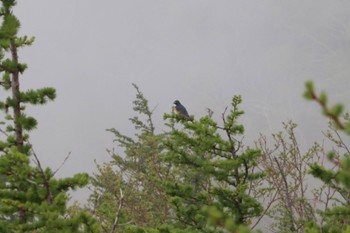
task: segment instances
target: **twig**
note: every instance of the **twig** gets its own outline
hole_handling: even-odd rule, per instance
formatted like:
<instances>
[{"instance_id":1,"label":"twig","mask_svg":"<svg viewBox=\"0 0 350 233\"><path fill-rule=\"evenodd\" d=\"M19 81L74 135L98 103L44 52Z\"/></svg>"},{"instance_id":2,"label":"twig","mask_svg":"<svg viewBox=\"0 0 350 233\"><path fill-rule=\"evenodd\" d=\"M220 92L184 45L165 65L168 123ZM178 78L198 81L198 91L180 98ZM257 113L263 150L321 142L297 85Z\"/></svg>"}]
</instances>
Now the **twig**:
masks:
<instances>
[{"instance_id":1,"label":"twig","mask_svg":"<svg viewBox=\"0 0 350 233\"><path fill-rule=\"evenodd\" d=\"M340 143L347 152L350 156L350 151L346 144L344 142L342 138L336 129L333 129L333 131L337 136L338 139Z\"/></svg>"},{"instance_id":2,"label":"twig","mask_svg":"<svg viewBox=\"0 0 350 233\"><path fill-rule=\"evenodd\" d=\"M312 89L311 94L311 98L320 104L320 105L324 111L324 115L328 116L335 124L339 129L344 130L345 130L345 126L343 122L342 123L338 116L330 112L328 106L327 108L326 102L322 101L315 93Z\"/></svg>"},{"instance_id":3,"label":"twig","mask_svg":"<svg viewBox=\"0 0 350 233\"><path fill-rule=\"evenodd\" d=\"M58 168L53 172L53 176L55 176L55 175L63 166L68 159L69 159L71 152L69 152L67 156L66 156L64 160Z\"/></svg>"},{"instance_id":4,"label":"twig","mask_svg":"<svg viewBox=\"0 0 350 233\"><path fill-rule=\"evenodd\" d=\"M212 118L212 117L214 113L214 111L209 108L206 108L207 114L208 112L208 117L211 118Z\"/></svg>"},{"instance_id":5,"label":"twig","mask_svg":"<svg viewBox=\"0 0 350 233\"><path fill-rule=\"evenodd\" d=\"M157 104L150 112L152 115L154 111L155 111L159 104Z\"/></svg>"},{"instance_id":6,"label":"twig","mask_svg":"<svg viewBox=\"0 0 350 233\"><path fill-rule=\"evenodd\" d=\"M286 204L288 209L289 215L291 222L290 230L292 231L296 231L294 224L294 218L292 208L292 203L291 203L289 191L287 179L283 170L278 161L276 157L274 157L274 159L277 165L282 177L285 187L285 192Z\"/></svg>"},{"instance_id":7,"label":"twig","mask_svg":"<svg viewBox=\"0 0 350 233\"><path fill-rule=\"evenodd\" d=\"M41 165L40 161L37 156L32 146L31 145L32 149L33 155L35 159L37 165L44 180L44 186L48 193L47 200L49 204L53 204L53 197L50 186L49 181L49 180L46 175Z\"/></svg>"},{"instance_id":8,"label":"twig","mask_svg":"<svg viewBox=\"0 0 350 233\"><path fill-rule=\"evenodd\" d=\"M124 195L122 190L120 187L119 191L120 189L120 197L119 204L116 215L114 223L112 228L111 233L114 233L116 230L118 226L120 213L122 208L123 208L124 202Z\"/></svg>"},{"instance_id":9,"label":"twig","mask_svg":"<svg viewBox=\"0 0 350 233\"><path fill-rule=\"evenodd\" d=\"M0 132L6 136L7 138L9 136L4 130L0 129Z\"/></svg>"},{"instance_id":10,"label":"twig","mask_svg":"<svg viewBox=\"0 0 350 233\"><path fill-rule=\"evenodd\" d=\"M96 211L99 200L101 196L102 195L97 194L97 199L96 197L93 203L93 207L92 214L94 215Z\"/></svg>"},{"instance_id":11,"label":"twig","mask_svg":"<svg viewBox=\"0 0 350 233\"><path fill-rule=\"evenodd\" d=\"M278 193L278 190L277 190L274 195L272 199L269 203L267 207L266 207L264 211L260 216L258 220L256 222L250 229L251 230L253 230L259 223L266 214L269 209L275 201Z\"/></svg>"}]
</instances>

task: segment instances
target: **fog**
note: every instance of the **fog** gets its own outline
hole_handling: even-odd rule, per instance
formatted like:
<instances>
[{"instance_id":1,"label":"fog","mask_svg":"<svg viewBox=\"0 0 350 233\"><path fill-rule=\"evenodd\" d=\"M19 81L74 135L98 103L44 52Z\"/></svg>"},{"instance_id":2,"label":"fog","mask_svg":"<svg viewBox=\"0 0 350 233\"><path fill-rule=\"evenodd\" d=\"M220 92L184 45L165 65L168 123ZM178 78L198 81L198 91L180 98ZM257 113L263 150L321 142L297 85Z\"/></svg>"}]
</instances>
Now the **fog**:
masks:
<instances>
[{"instance_id":1,"label":"fog","mask_svg":"<svg viewBox=\"0 0 350 233\"><path fill-rule=\"evenodd\" d=\"M128 118L135 116L131 106L136 94L131 84L136 83L149 101L151 109L155 108L154 119L158 132L164 130L163 113L169 113L174 100L178 98L197 119L206 114L205 108L211 108L214 112L214 117L219 120L222 113L234 95L243 95L242 109L247 113L241 119L246 128L245 144L252 144L261 132L266 135L282 130L281 122L291 120L298 124L297 134L301 145L306 148L315 140L323 140L321 131L327 129L327 119L322 116L318 105L302 98L305 80L314 80L318 91L326 90L332 103L343 102L349 111L350 7L350 1L278 1L266 0L262 1L156 0L94 1L90 0L58 1L37 0L33 1L20 1L14 11L21 21L21 35L35 36L36 40L33 46L22 49L19 54L21 61L27 63L29 68L22 77L21 90L50 86L57 88L57 100L44 106L27 108L29 114L35 117L39 123L38 128L31 133L31 141L43 165L57 169L69 152L71 157L60 170L57 176L67 176L80 172L92 173L96 171L94 160L100 163L111 160L105 148L117 147L112 142L113 136L104 130L113 127L131 136L134 132ZM77 198L82 201L86 200L87 192L80 192Z\"/></svg>"}]
</instances>

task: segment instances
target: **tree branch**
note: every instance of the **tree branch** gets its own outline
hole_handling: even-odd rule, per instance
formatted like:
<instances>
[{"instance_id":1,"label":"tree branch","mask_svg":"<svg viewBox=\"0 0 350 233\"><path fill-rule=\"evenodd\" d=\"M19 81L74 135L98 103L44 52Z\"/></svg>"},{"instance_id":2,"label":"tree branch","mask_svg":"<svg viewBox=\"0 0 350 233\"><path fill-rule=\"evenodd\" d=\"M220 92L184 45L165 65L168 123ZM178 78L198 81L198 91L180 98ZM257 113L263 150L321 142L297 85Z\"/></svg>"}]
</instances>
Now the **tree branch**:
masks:
<instances>
[{"instance_id":1,"label":"tree branch","mask_svg":"<svg viewBox=\"0 0 350 233\"><path fill-rule=\"evenodd\" d=\"M32 152L35 159L35 161L38 167L40 172L42 175L44 182L44 186L47 192L47 200L49 204L53 204L53 195L51 191L50 182L49 184L49 179L46 175L41 165L40 161L37 156L32 146Z\"/></svg>"},{"instance_id":2,"label":"tree branch","mask_svg":"<svg viewBox=\"0 0 350 233\"><path fill-rule=\"evenodd\" d=\"M287 211L289 212L289 215L291 222L290 230L292 231L296 231L296 229L294 225L295 222L293 214L292 205L290 198L289 190L288 185L287 179L285 174L276 157L274 157L274 159L277 165L282 177L285 187L285 195Z\"/></svg>"},{"instance_id":3,"label":"tree branch","mask_svg":"<svg viewBox=\"0 0 350 233\"><path fill-rule=\"evenodd\" d=\"M53 172L53 176L55 176L55 175L63 166L68 159L69 159L71 152L69 152L67 156L66 156L64 160L58 168Z\"/></svg>"},{"instance_id":4,"label":"tree branch","mask_svg":"<svg viewBox=\"0 0 350 233\"><path fill-rule=\"evenodd\" d=\"M111 233L114 233L118 227L119 222L119 218L122 207L123 209L124 201L124 195L122 190L121 188L119 189L120 193L120 197L119 204L116 214L115 220L112 228Z\"/></svg>"},{"instance_id":5,"label":"tree branch","mask_svg":"<svg viewBox=\"0 0 350 233\"><path fill-rule=\"evenodd\" d=\"M278 191L277 189L272 199L268 204L264 211L260 216L258 220L256 222L250 229L251 230L253 230L259 223L266 214L267 212L275 201L278 193Z\"/></svg>"}]
</instances>

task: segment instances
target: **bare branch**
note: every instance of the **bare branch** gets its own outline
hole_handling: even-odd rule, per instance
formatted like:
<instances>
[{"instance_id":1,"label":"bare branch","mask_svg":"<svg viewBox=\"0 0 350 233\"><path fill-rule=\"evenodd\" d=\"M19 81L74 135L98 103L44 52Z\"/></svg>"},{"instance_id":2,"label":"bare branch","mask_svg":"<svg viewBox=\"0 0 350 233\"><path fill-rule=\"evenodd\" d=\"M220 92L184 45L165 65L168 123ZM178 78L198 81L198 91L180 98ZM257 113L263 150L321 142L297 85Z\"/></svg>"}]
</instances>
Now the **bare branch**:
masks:
<instances>
[{"instance_id":1,"label":"bare branch","mask_svg":"<svg viewBox=\"0 0 350 233\"><path fill-rule=\"evenodd\" d=\"M0 132L6 136L7 138L9 136L4 130L0 129Z\"/></svg>"},{"instance_id":2,"label":"bare branch","mask_svg":"<svg viewBox=\"0 0 350 233\"><path fill-rule=\"evenodd\" d=\"M338 129L337 131L334 127L333 128L331 124L330 126L331 130L336 134L338 141L339 145L340 145L346 150L349 155L350 155L350 150L344 142L338 131ZM336 143L338 142L333 141Z\"/></svg>"},{"instance_id":3,"label":"bare branch","mask_svg":"<svg viewBox=\"0 0 350 233\"><path fill-rule=\"evenodd\" d=\"M214 113L214 111L209 108L206 108L207 114L208 112L208 117L211 118L212 118L212 116Z\"/></svg>"},{"instance_id":4,"label":"bare branch","mask_svg":"<svg viewBox=\"0 0 350 233\"><path fill-rule=\"evenodd\" d=\"M157 104L150 112L152 115L154 111L155 111L159 104Z\"/></svg>"},{"instance_id":5,"label":"bare branch","mask_svg":"<svg viewBox=\"0 0 350 233\"><path fill-rule=\"evenodd\" d=\"M68 159L69 159L71 152L69 152L67 156L66 156L64 160L58 168L53 172L53 176L55 176L55 175L63 166Z\"/></svg>"},{"instance_id":6,"label":"bare branch","mask_svg":"<svg viewBox=\"0 0 350 233\"><path fill-rule=\"evenodd\" d=\"M289 213L289 215L291 222L290 230L292 231L296 231L294 224L295 222L293 214L292 205L290 198L290 196L288 184L286 176L283 170L283 169L278 161L279 160L275 157L274 159L277 165L282 177L285 187L285 197L287 210Z\"/></svg>"},{"instance_id":7,"label":"bare branch","mask_svg":"<svg viewBox=\"0 0 350 233\"><path fill-rule=\"evenodd\" d=\"M119 189L120 193L120 197L119 204L116 214L115 220L112 228L111 233L114 233L118 227L119 222L119 218L122 207L123 209L124 201L124 195L122 190L121 188Z\"/></svg>"},{"instance_id":8,"label":"bare branch","mask_svg":"<svg viewBox=\"0 0 350 233\"><path fill-rule=\"evenodd\" d=\"M258 220L256 222L250 229L251 230L253 230L259 223L266 214L267 212L275 201L278 194L278 190L276 190L275 194L274 194L272 199L268 204L264 211L260 216Z\"/></svg>"}]
</instances>

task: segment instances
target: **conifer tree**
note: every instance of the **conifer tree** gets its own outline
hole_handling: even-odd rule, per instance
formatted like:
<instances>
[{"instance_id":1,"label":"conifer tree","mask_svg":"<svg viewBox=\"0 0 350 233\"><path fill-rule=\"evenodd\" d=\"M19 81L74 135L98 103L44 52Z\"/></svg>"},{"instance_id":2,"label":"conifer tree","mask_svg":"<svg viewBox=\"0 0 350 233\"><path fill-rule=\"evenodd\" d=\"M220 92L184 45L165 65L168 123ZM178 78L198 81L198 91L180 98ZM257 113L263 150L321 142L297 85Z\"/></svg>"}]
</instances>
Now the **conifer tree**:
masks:
<instances>
[{"instance_id":1,"label":"conifer tree","mask_svg":"<svg viewBox=\"0 0 350 233\"><path fill-rule=\"evenodd\" d=\"M13 13L13 8L16 4L16 0L2 0L0 11L1 24L0 29L0 68L1 78L0 85L8 96L5 100L0 101L0 109L6 118L2 122L0 146L0 232L99 232L99 228L96 222L86 212L78 212L72 215L67 212L68 191L85 186L88 181L88 175L83 173L69 178L54 179L55 172L48 168L43 168L29 141L28 132L34 129L38 123L34 117L27 116L24 111L28 105L40 105L55 99L56 93L54 88L48 87L35 90L22 91L20 87L20 77L28 66L20 62L18 49L33 44L34 37L18 36L20 22ZM31 165L31 160L35 161L36 166Z\"/></svg>"},{"instance_id":2,"label":"conifer tree","mask_svg":"<svg viewBox=\"0 0 350 233\"><path fill-rule=\"evenodd\" d=\"M133 110L138 114L129 119L134 127L136 132L134 136L130 136L123 134L118 130L113 128L107 130L114 134L114 140L123 151L123 154L118 153L114 150L108 150L112 158L112 161L98 166L98 173L94 174L93 181L93 193L90 198L89 202L91 211L100 221L105 232L137 232L142 229L156 228L168 221L170 210L168 203L168 199L160 181L171 179L169 175L169 167L162 161L162 154L164 150L162 139L164 134L156 134L152 118L153 112L149 107L148 101L143 94L135 84L132 84L136 91L136 98L133 102Z\"/></svg>"},{"instance_id":3,"label":"conifer tree","mask_svg":"<svg viewBox=\"0 0 350 233\"><path fill-rule=\"evenodd\" d=\"M236 232L236 227L243 224L247 225L262 212L262 206L251 194L250 183L262 177L263 173L253 171L257 164L257 159L261 155L259 150L244 148L240 139L244 133L244 126L238 123L238 119L244 112L239 109L242 100L240 96L233 96L231 107L228 114L223 113L221 126L209 116L203 117L196 121L185 121L176 115L165 114L164 118L169 120L170 132L165 143L167 149L166 160L170 162L173 170L182 170L176 174L176 182L167 182L166 187L175 215L174 232Z\"/></svg>"},{"instance_id":4,"label":"conifer tree","mask_svg":"<svg viewBox=\"0 0 350 233\"><path fill-rule=\"evenodd\" d=\"M325 224L322 226L315 226L314 228L310 228L305 232L314 232L318 231L325 232L350 232L350 156L350 152L347 148L345 153L339 161L339 156L333 151L329 152L328 157L331 163L336 164L338 169L334 170L329 169L316 163L311 165L311 174L336 190L340 195L339 199L343 206L337 206L333 208L330 208L323 213L325 220ZM350 135L350 121L349 114L344 114L344 106L339 103L329 108L327 94L324 92L317 94L314 87L313 82L309 81L306 84L306 89L304 95L306 99L315 101L319 103L322 109L322 113L331 120L332 125L336 129L344 132L348 135ZM342 140L336 140L335 142L341 145L345 145Z\"/></svg>"}]
</instances>

